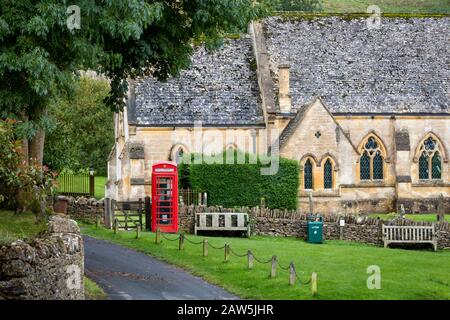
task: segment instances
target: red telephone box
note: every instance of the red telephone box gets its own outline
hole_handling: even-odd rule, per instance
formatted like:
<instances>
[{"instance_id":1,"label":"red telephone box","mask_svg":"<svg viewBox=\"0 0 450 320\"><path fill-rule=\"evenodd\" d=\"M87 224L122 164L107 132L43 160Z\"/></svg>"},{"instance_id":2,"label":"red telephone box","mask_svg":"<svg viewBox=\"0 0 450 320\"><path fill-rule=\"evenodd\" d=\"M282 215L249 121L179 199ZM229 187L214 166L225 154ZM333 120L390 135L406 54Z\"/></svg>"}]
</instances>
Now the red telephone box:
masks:
<instances>
[{"instance_id":1,"label":"red telephone box","mask_svg":"<svg viewBox=\"0 0 450 320\"><path fill-rule=\"evenodd\" d=\"M161 232L178 232L178 177L177 166L176 162L162 161L152 165L152 231L155 232L159 226Z\"/></svg>"}]
</instances>

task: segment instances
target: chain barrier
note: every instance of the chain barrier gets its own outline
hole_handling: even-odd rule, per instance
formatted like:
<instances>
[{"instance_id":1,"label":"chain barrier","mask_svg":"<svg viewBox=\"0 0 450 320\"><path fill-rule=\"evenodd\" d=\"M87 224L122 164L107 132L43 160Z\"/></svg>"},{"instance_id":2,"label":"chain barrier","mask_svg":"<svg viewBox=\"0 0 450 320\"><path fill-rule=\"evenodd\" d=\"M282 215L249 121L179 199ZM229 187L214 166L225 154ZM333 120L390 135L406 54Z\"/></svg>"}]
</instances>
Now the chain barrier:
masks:
<instances>
[{"instance_id":1,"label":"chain barrier","mask_svg":"<svg viewBox=\"0 0 450 320\"><path fill-rule=\"evenodd\" d=\"M195 245L199 244L203 244L203 241L196 242L189 239L185 236L184 239L188 242Z\"/></svg>"},{"instance_id":2,"label":"chain barrier","mask_svg":"<svg viewBox=\"0 0 450 320\"><path fill-rule=\"evenodd\" d=\"M303 285L307 285L311 283L311 278L306 281L302 281L299 275L296 271L294 271L296 279ZM228 246L230 253L237 257L246 257L249 253L239 254L232 249L231 246ZM258 259L252 252L253 259L259 263L262 264L272 263L272 258L269 259L265 261ZM161 233L162 237L166 240L171 241L176 241L180 239L181 235L180 235L173 239L169 238L163 233ZM226 244L222 246L217 247L208 242L208 246L214 249L221 250L225 248ZM203 244L203 241L196 242L191 240L186 237L184 237L185 240L190 243L195 245L199 244ZM277 259L277 264L279 268L286 271L290 270L290 265L286 267L283 267Z\"/></svg>"},{"instance_id":3,"label":"chain barrier","mask_svg":"<svg viewBox=\"0 0 450 320\"><path fill-rule=\"evenodd\" d=\"M171 241L175 241L179 240L180 236L178 236L174 239L169 239L171 238L166 237L164 233L161 233L162 237L166 240Z\"/></svg>"},{"instance_id":4,"label":"chain barrier","mask_svg":"<svg viewBox=\"0 0 450 320\"><path fill-rule=\"evenodd\" d=\"M238 257L245 257L249 254L248 253L242 254L237 254L229 245L229 249L232 254Z\"/></svg>"}]
</instances>

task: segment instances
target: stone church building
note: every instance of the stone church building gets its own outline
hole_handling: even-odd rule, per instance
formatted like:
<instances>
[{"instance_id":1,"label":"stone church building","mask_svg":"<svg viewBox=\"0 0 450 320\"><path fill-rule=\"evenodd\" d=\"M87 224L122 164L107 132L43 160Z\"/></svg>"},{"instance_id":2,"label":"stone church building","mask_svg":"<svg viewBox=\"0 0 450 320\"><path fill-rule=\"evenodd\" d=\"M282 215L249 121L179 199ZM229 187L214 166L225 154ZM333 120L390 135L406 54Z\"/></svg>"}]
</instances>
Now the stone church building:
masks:
<instances>
[{"instance_id":1,"label":"stone church building","mask_svg":"<svg viewBox=\"0 0 450 320\"><path fill-rule=\"evenodd\" d=\"M450 141L450 18L382 18L380 29L371 29L364 18L346 19L338 17L306 18L271 17L251 24L248 33L228 39L220 49L210 52L201 47L195 49L190 69L181 71L180 76L161 83L150 77L131 81L127 107L115 116L116 141L109 158L107 196L120 200L136 199L151 194L151 165L158 160L178 161L184 153L218 154L230 148L253 153L266 153L277 144L281 156L299 161L301 166L298 200L300 209L307 210L309 193L313 199L317 212L369 213L398 211L402 207L408 212L436 212L438 205L450 213L450 172L449 163Z\"/></svg>"}]
</instances>

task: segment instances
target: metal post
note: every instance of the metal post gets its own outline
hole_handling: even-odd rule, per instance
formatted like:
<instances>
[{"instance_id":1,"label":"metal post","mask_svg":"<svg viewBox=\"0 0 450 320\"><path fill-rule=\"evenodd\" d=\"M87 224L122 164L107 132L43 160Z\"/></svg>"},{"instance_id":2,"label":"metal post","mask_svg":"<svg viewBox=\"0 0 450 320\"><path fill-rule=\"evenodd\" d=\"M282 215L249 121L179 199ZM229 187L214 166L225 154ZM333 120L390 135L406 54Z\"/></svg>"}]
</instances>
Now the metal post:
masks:
<instances>
[{"instance_id":1,"label":"metal post","mask_svg":"<svg viewBox=\"0 0 450 320\"><path fill-rule=\"evenodd\" d=\"M206 240L203 240L203 255L204 257L208 256L208 240L204 239Z\"/></svg>"},{"instance_id":2,"label":"metal post","mask_svg":"<svg viewBox=\"0 0 450 320\"><path fill-rule=\"evenodd\" d=\"M273 257L272 255L271 270L270 277L273 278L277 277L276 276L277 257L274 255Z\"/></svg>"}]
</instances>

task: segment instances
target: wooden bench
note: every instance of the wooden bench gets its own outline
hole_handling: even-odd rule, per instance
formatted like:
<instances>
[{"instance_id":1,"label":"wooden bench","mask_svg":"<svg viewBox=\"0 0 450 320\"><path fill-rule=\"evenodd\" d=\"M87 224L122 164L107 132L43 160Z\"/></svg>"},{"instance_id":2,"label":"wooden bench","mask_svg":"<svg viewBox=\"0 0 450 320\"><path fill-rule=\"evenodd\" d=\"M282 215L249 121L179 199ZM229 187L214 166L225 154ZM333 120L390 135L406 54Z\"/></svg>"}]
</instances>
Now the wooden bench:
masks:
<instances>
[{"instance_id":1,"label":"wooden bench","mask_svg":"<svg viewBox=\"0 0 450 320\"><path fill-rule=\"evenodd\" d=\"M213 213L196 213L195 219L194 232L196 236L198 231L241 231L246 232L248 237L250 237L250 226L248 217L248 213L234 213L217 212Z\"/></svg>"},{"instance_id":2,"label":"wooden bench","mask_svg":"<svg viewBox=\"0 0 450 320\"><path fill-rule=\"evenodd\" d=\"M437 242L435 230L435 226L394 226L382 225L382 232L384 247L387 248L389 244L394 243L428 243L432 244L435 251L437 251Z\"/></svg>"}]
</instances>

